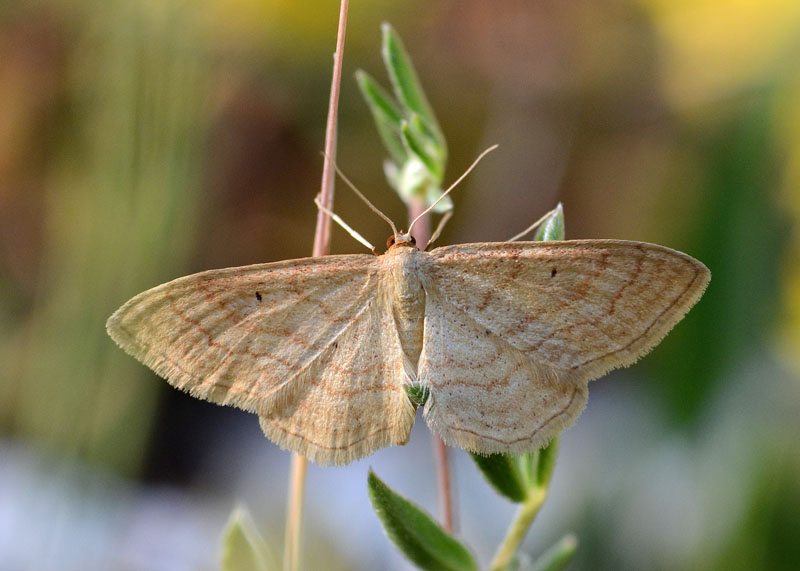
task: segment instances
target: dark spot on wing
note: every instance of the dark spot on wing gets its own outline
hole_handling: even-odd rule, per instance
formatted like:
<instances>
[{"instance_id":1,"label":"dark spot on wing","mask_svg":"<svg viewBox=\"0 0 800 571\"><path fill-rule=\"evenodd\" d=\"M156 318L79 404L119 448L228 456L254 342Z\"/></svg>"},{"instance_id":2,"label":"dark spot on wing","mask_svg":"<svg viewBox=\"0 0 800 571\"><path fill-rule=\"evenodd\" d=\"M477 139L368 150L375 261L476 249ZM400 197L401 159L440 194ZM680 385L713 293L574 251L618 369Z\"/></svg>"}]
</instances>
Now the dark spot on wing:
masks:
<instances>
[{"instance_id":1,"label":"dark spot on wing","mask_svg":"<svg viewBox=\"0 0 800 571\"><path fill-rule=\"evenodd\" d=\"M556 276L557 272L557 269L554 267L551 271L551 278Z\"/></svg>"},{"instance_id":2,"label":"dark spot on wing","mask_svg":"<svg viewBox=\"0 0 800 571\"><path fill-rule=\"evenodd\" d=\"M256 298L259 302L262 301L262 297L260 293L257 291L256 290L255 295Z\"/></svg>"}]
</instances>

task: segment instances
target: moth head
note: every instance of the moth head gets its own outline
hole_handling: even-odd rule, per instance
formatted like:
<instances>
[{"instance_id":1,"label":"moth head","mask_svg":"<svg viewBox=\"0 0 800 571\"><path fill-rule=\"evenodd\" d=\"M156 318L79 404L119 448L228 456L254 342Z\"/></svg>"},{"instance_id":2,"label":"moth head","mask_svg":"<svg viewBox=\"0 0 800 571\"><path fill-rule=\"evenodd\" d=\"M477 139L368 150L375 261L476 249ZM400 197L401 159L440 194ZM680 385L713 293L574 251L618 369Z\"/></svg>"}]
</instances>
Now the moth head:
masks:
<instances>
[{"instance_id":1,"label":"moth head","mask_svg":"<svg viewBox=\"0 0 800 571\"><path fill-rule=\"evenodd\" d=\"M398 232L398 233L391 235L387 240L387 249L389 249L396 245L401 246L409 246L416 247L416 241L414 237L409 233Z\"/></svg>"}]
</instances>

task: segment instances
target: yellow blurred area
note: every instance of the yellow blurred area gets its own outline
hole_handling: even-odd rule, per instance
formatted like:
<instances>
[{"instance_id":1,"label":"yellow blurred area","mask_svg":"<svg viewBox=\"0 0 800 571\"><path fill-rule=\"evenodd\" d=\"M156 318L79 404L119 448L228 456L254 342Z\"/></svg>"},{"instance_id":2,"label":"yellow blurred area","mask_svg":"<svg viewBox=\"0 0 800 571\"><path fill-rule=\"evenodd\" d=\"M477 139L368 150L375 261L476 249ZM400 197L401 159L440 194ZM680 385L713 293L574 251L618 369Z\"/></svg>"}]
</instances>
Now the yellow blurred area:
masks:
<instances>
[{"instance_id":1,"label":"yellow blurred area","mask_svg":"<svg viewBox=\"0 0 800 571\"><path fill-rule=\"evenodd\" d=\"M192 4L200 27L212 43L237 51L270 50L262 55L269 58L284 58L283 64L292 62L319 65L331 65L332 59L311 62L309 58L318 58L321 51L332 54L335 47L336 27L330 24L337 21L339 10L338 2L306 0L200 0ZM360 25L390 17L393 11L402 10L408 12L416 10L417 1L400 2L396 0L372 0L352 5L349 20L348 50L355 46L349 42L359 38L366 31L373 41L378 37L375 30L366 30Z\"/></svg>"},{"instance_id":2,"label":"yellow blurred area","mask_svg":"<svg viewBox=\"0 0 800 571\"><path fill-rule=\"evenodd\" d=\"M797 74L797 54L800 47L800 3L794 0L641 0L642 5L649 13L661 39L665 89L671 100L678 106L700 103L736 94L742 89L756 87L760 84L772 81L776 73Z\"/></svg>"},{"instance_id":3,"label":"yellow blurred area","mask_svg":"<svg viewBox=\"0 0 800 571\"><path fill-rule=\"evenodd\" d=\"M335 21L338 13L338 5L334 2L293 2L289 0L225 0L217 2L202 0L195 4L200 25L212 41L219 42L241 49L269 45L286 53L291 53L302 61L322 47L330 48L331 39L335 37L335 30L331 28L330 21Z\"/></svg>"}]
</instances>

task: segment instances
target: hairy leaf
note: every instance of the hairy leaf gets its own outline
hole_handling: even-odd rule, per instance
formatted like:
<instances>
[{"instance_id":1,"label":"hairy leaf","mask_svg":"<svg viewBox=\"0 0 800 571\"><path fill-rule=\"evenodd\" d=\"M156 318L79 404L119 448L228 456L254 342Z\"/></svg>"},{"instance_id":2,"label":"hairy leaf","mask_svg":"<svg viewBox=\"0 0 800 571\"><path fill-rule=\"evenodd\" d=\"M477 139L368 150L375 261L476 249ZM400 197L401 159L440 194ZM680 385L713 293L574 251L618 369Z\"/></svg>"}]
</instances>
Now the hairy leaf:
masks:
<instances>
[{"instance_id":1,"label":"hairy leaf","mask_svg":"<svg viewBox=\"0 0 800 571\"><path fill-rule=\"evenodd\" d=\"M370 471L368 478L368 492L373 507L381 522L387 535L404 554L408 559L421 568L427 570L449 570L456 571L477 569L476 564L472 556L466 548L452 536L446 532L423 510L402 496L395 492Z\"/></svg>"}]
</instances>

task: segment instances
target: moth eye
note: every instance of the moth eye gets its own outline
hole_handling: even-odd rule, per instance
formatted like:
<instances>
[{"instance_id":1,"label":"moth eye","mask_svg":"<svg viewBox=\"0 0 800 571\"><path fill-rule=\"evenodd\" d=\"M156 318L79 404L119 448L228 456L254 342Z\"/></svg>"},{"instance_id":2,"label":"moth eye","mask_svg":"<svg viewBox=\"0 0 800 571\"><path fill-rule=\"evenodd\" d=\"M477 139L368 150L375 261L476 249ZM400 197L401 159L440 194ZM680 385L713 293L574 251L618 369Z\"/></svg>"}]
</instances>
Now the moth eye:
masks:
<instances>
[{"instance_id":1,"label":"moth eye","mask_svg":"<svg viewBox=\"0 0 800 571\"><path fill-rule=\"evenodd\" d=\"M394 234L387 239L387 248L388 248L392 247L395 243L395 239Z\"/></svg>"},{"instance_id":2,"label":"moth eye","mask_svg":"<svg viewBox=\"0 0 800 571\"><path fill-rule=\"evenodd\" d=\"M414 237L412 236L410 236L410 242L412 245L416 245L416 241Z\"/></svg>"}]
</instances>

